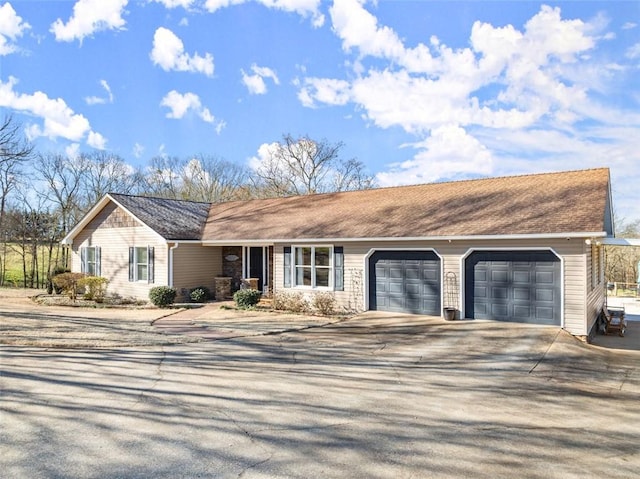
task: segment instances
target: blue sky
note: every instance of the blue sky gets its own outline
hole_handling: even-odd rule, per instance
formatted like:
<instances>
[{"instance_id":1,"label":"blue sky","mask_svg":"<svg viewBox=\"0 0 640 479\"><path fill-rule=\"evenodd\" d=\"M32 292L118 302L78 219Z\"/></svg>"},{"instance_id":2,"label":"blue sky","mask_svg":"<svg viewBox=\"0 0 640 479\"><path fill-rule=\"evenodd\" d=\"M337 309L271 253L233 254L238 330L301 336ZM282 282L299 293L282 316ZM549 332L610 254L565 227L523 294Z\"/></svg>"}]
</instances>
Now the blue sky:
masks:
<instances>
[{"instance_id":1,"label":"blue sky","mask_svg":"<svg viewBox=\"0 0 640 479\"><path fill-rule=\"evenodd\" d=\"M583 1L557 2L499 1L233 0L16 0L0 2L0 107L20 121L40 151L73 154L98 148L118 154L135 167L144 167L153 156L215 155L236 163L256 166L285 133L344 143L343 157L362 160L381 186L607 166L611 168L616 214L630 220L640 216L640 1Z\"/></svg>"}]
</instances>

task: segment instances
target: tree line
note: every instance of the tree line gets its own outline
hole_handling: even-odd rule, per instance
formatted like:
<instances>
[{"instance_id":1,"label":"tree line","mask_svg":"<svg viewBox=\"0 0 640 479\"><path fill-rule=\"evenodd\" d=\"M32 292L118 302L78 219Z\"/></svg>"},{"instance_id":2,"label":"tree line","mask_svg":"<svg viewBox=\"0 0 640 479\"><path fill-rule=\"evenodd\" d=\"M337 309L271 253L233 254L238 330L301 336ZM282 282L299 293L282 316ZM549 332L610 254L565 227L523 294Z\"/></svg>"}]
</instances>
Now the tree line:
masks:
<instances>
[{"instance_id":1,"label":"tree line","mask_svg":"<svg viewBox=\"0 0 640 479\"><path fill-rule=\"evenodd\" d=\"M228 201L353 190L375 187L374 179L359 160L340 158L345 144L285 134L280 142L274 143L262 155L261 161L252 167L237 164L215 155L198 154L184 158L172 156L156 156L144 167L134 167L119 155L103 151L94 151L71 156L58 153L40 152L24 135L22 125L11 116L5 116L0 125L0 286L9 284L40 288L44 286L56 270L64 270L68 263L67 251L60 246L60 241L100 198L110 192L214 203Z\"/></svg>"}]
</instances>

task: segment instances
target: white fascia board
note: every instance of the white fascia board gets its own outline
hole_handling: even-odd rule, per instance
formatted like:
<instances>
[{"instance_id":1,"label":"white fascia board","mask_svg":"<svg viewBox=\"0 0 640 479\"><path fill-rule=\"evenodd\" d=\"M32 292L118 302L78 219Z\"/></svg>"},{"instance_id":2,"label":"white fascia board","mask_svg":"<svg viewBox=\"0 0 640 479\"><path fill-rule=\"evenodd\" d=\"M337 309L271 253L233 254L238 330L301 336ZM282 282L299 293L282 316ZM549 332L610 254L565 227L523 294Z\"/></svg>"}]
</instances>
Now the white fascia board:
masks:
<instances>
[{"instance_id":1,"label":"white fascia board","mask_svg":"<svg viewBox=\"0 0 640 479\"><path fill-rule=\"evenodd\" d=\"M61 244L67 245L71 245L73 242L73 240L82 229L106 206L109 201L113 201L113 199L107 194L99 201L93 206L89 212L85 214L81 220L73 227L61 241Z\"/></svg>"},{"instance_id":2,"label":"white fascia board","mask_svg":"<svg viewBox=\"0 0 640 479\"><path fill-rule=\"evenodd\" d=\"M573 233L535 234L511 235L482 235L448 236L406 237L383 237L349 238L280 238L268 240L264 239L256 240L209 240L202 241L203 246L226 245L260 245L278 243L318 243L339 242L343 243L352 242L364 242L415 241L462 241L485 240L515 240L538 239L573 239L600 238L608 236L606 232L579 232Z\"/></svg>"},{"instance_id":3,"label":"white fascia board","mask_svg":"<svg viewBox=\"0 0 640 479\"><path fill-rule=\"evenodd\" d=\"M72 245L73 240L78 233L83 230L90 221L94 219L97 214L111 201L133 218L142 226L146 228L159 238L161 241L168 242L167 239L162 236L137 217L130 211L116 200L110 195L110 194L106 194L82 219L63 239L60 243L67 245Z\"/></svg>"},{"instance_id":4,"label":"white fascia board","mask_svg":"<svg viewBox=\"0 0 640 479\"><path fill-rule=\"evenodd\" d=\"M599 240L601 244L607 245L626 246L640 246L640 238L604 238L601 240Z\"/></svg>"}]
</instances>

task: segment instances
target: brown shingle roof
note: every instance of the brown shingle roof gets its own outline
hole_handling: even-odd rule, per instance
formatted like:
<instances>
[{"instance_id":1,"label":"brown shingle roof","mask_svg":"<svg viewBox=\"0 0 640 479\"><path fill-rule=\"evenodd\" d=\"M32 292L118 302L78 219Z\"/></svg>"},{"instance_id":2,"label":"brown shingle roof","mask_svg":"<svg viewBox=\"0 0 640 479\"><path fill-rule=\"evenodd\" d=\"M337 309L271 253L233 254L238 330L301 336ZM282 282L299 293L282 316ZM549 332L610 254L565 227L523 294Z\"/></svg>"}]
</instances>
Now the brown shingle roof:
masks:
<instances>
[{"instance_id":1,"label":"brown shingle roof","mask_svg":"<svg viewBox=\"0 0 640 479\"><path fill-rule=\"evenodd\" d=\"M557 234L606 231L605 216L608 206L609 172L607 168L587 170L438 183L347 192L215 204L211 206L202 237L203 241L226 241L295 239L408 238L489 235Z\"/></svg>"}]
</instances>

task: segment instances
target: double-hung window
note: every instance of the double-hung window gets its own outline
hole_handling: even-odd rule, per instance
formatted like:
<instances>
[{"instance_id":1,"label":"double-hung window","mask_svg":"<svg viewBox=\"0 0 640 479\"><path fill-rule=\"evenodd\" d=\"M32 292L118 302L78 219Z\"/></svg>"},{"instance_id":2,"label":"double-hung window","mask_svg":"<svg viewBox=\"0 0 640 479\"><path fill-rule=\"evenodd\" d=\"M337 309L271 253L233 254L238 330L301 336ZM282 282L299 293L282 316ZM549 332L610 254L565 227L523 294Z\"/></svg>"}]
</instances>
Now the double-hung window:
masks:
<instances>
[{"instance_id":1,"label":"double-hung window","mask_svg":"<svg viewBox=\"0 0 640 479\"><path fill-rule=\"evenodd\" d=\"M145 246L143 247L129 247L129 281L144 281L150 283L154 283L154 247Z\"/></svg>"},{"instance_id":2,"label":"double-hung window","mask_svg":"<svg viewBox=\"0 0 640 479\"><path fill-rule=\"evenodd\" d=\"M92 247L82 247L80 252L81 256L81 272L91 276L100 276L101 272L100 260L101 252L100 247L94 246Z\"/></svg>"},{"instance_id":3,"label":"double-hung window","mask_svg":"<svg viewBox=\"0 0 640 479\"><path fill-rule=\"evenodd\" d=\"M332 273L333 267L332 254L332 247L328 246L300 246L294 248L294 270L295 286L318 288L328 288L332 287Z\"/></svg>"}]
</instances>

